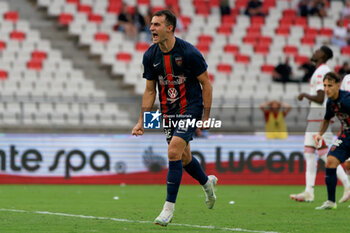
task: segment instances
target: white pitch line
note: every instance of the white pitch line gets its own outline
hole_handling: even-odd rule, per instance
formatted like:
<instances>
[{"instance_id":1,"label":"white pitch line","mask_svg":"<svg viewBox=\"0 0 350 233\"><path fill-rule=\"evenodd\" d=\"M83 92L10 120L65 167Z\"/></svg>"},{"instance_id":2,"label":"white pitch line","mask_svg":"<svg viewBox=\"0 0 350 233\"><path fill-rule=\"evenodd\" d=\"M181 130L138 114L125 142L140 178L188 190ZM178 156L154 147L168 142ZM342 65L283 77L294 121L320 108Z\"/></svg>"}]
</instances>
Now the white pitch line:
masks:
<instances>
[{"instance_id":1,"label":"white pitch line","mask_svg":"<svg viewBox=\"0 0 350 233\"><path fill-rule=\"evenodd\" d=\"M0 208L0 211L5 212L11 212L30 213L59 216L70 217L89 219L108 220L119 222L141 223L150 224L154 224L153 222L149 221L132 220L128 219L124 219L105 217L91 216L62 213L58 213L46 211L32 211L13 209L4 209ZM263 233L279 233L277 232L265 231L251 230L239 228L235 228L219 227L213 226L197 225L187 224L171 223L168 225L187 227L193 228L210 229L214 229L223 231L242 232Z\"/></svg>"}]
</instances>

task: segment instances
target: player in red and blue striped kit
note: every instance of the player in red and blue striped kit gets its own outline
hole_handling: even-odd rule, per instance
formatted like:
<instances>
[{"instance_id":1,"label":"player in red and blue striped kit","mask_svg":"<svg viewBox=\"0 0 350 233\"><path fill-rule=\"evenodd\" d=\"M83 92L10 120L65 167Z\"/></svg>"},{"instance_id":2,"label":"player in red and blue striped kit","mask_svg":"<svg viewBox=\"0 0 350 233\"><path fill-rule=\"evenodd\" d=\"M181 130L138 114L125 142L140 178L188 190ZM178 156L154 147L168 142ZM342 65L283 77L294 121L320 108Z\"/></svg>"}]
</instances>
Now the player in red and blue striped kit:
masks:
<instances>
[{"instance_id":1,"label":"player in red and blue striped kit","mask_svg":"<svg viewBox=\"0 0 350 233\"><path fill-rule=\"evenodd\" d=\"M336 170L337 166L349 158L350 150L350 93L339 89L341 80L337 74L333 72L328 72L323 79L324 89L328 98L325 116L321 124L318 134L314 136L315 144L322 140L322 136L328 127L331 119L335 116L341 121L342 131L335 142L334 142L329 151L327 156L325 181L326 181L328 196L328 200L321 206L315 209L336 209L337 207L335 200L336 187L337 183L337 175ZM350 198L350 194L349 196L346 198Z\"/></svg>"},{"instance_id":2,"label":"player in red and blue striped kit","mask_svg":"<svg viewBox=\"0 0 350 233\"><path fill-rule=\"evenodd\" d=\"M207 70L207 65L204 59L198 50L191 44L179 38L175 37L174 33L176 26L176 18L173 13L167 10L163 10L155 13L152 19L150 28L152 35L153 44L145 53L143 59L144 72L143 76L146 80L146 88L143 97L141 114L138 122L132 131L133 136L143 135L144 131L143 126L143 112L151 110L155 101L157 88L163 119L168 123L186 119L207 121L209 119L212 97L212 87L209 80ZM168 154L169 166L167 178L167 198L160 215L155 219L155 223L166 227L173 217L175 203L178 191L181 181L183 168L195 179L202 185L206 196L206 204L209 209L213 208L216 198L214 191L217 179L214 175L207 176L202 169L199 163L195 158L191 156L190 146L190 142L196 129L196 126L185 126L178 124L170 124L163 128L164 130L168 144Z\"/></svg>"}]
</instances>

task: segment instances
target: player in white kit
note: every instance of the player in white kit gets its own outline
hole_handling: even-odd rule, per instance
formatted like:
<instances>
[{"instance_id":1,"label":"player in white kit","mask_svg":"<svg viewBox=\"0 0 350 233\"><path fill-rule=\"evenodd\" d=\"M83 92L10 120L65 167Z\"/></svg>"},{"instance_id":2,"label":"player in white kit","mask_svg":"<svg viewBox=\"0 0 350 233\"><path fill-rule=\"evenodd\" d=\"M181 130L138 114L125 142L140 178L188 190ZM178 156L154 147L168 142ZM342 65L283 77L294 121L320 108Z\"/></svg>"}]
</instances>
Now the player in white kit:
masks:
<instances>
[{"instance_id":1,"label":"player in white kit","mask_svg":"<svg viewBox=\"0 0 350 233\"><path fill-rule=\"evenodd\" d=\"M333 135L330 128L322 135L324 139L319 145L315 145L313 135L316 135L319 129L325 113L325 109L327 98L326 99L323 84L323 79L325 74L331 71L326 62L333 57L333 52L328 46L322 46L321 48L315 51L311 58L311 61L315 62L316 69L310 80L310 94L304 93L299 94L298 99L300 102L305 98L310 101L310 110L307 118L308 122L306 129L304 141L304 157L306 161L306 186L304 192L297 194L291 194L289 198L299 201L313 202L314 198L314 187L316 178L317 168L318 156L324 161L326 162L326 158L328 151L328 145L331 145L333 140ZM344 195L338 202L346 202L350 197L350 183L346 174L342 166L337 166L337 177L340 179L344 186ZM316 150L318 155L315 154Z\"/></svg>"}]
</instances>

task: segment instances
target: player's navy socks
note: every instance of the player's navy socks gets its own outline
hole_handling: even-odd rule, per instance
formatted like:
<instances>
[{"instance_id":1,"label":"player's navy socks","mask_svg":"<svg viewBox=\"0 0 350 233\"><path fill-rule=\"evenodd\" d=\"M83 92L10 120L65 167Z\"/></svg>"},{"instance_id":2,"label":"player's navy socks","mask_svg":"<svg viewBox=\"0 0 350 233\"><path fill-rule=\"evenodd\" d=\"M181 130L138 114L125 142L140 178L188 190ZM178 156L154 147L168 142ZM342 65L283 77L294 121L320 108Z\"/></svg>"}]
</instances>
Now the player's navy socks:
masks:
<instances>
[{"instance_id":1,"label":"player's navy socks","mask_svg":"<svg viewBox=\"0 0 350 233\"><path fill-rule=\"evenodd\" d=\"M204 172L197 159L193 157L190 163L184 167L184 168L188 174L189 174L195 179L202 185L203 185L207 182L208 178L206 174Z\"/></svg>"},{"instance_id":2,"label":"player's navy socks","mask_svg":"<svg viewBox=\"0 0 350 233\"><path fill-rule=\"evenodd\" d=\"M182 161L180 160L176 161L169 161L169 167L167 177L167 196L166 201L168 201L174 203L175 203L180 184L181 183L183 167L182 166Z\"/></svg>"},{"instance_id":3,"label":"player's navy socks","mask_svg":"<svg viewBox=\"0 0 350 233\"><path fill-rule=\"evenodd\" d=\"M336 168L326 168L326 173L325 180L327 187L328 196L328 200L335 202L335 197L337 181Z\"/></svg>"}]
</instances>

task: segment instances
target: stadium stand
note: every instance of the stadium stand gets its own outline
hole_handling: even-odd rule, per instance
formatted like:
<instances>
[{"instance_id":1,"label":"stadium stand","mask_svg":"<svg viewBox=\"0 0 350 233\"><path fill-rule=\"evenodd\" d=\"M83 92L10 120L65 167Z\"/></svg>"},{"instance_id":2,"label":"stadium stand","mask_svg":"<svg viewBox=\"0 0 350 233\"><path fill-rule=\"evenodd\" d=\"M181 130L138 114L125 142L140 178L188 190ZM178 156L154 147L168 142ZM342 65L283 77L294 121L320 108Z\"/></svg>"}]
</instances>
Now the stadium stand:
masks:
<instances>
[{"instance_id":1,"label":"stadium stand","mask_svg":"<svg viewBox=\"0 0 350 233\"><path fill-rule=\"evenodd\" d=\"M0 2L0 69L0 96L1 100L0 107L0 124L2 128L20 128L24 130L28 128L63 128L68 129L72 128L109 127L118 127L125 128L131 126L128 113L119 109L118 104L107 102L103 91L96 89L93 82L85 78L82 71L74 68L71 60L62 58L61 52L51 47L50 41L41 39L39 31L31 29L29 23L19 17L18 12L10 10L7 2Z\"/></svg>"},{"instance_id":2,"label":"stadium stand","mask_svg":"<svg viewBox=\"0 0 350 233\"><path fill-rule=\"evenodd\" d=\"M271 73L274 67L287 56L291 56L290 63L295 77L302 77L302 72L297 68L310 58L313 50L331 38L334 27L344 4L340 1L331 1L328 7L329 15L322 19L315 16L299 17L297 10L298 0L264 0L263 7L266 17L249 17L243 14L248 0L230 0L231 14L221 17L218 0L132 0L126 2L130 10L137 5L141 14L146 14L149 7L155 11L171 5L180 12L180 18L185 28L176 34L194 44L204 55L209 65L209 71L213 79L214 93L213 117L228 120L226 126L230 130L262 130L264 125L263 116L258 107L260 103L268 99L277 99L289 103L293 108L287 119L288 126L293 129L303 131L306 124L307 102L298 102L295 97L302 91L308 92L308 83L294 83L278 84L271 81ZM16 96L19 92L33 98L37 96L47 97L56 96L63 98L69 95L76 97L104 98L104 93L95 89L93 84L85 79L82 72L73 68L70 61L62 58L60 51L51 49L50 42L41 40L38 32L30 29L27 22L19 19L18 13L9 9L5 3L2 8L0 50L2 57L0 72L2 95ZM62 27L66 28L69 34L78 38L79 46L88 46L90 55L99 57L102 64L111 68L111 76L122 76L125 84L134 86L135 94L142 95L145 83L142 79L142 69L141 64L143 53L149 45L147 32L141 32L137 41L127 40L123 32L114 30L120 12L123 4L122 0L36 0L38 7L46 9L48 15L55 18ZM105 124L128 125L128 113L124 112L122 124L104 101L94 105L83 105L72 101L66 104L59 102L46 103L32 102L28 107L23 103L12 103L21 105L9 113L17 116L15 123L42 124L56 122L56 117L59 126L67 123L99 126ZM330 45L334 52L334 58L329 64L332 69L340 65L350 56L350 47L341 48ZM36 115L32 109L40 109L40 115ZM88 116L89 120L81 120L81 115ZM24 121L20 119L27 115L31 117ZM110 114L105 120L105 110ZM38 123L38 119L44 118L43 122ZM2 108L8 109L6 102ZM115 103L115 110L119 110Z\"/></svg>"}]
</instances>

